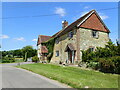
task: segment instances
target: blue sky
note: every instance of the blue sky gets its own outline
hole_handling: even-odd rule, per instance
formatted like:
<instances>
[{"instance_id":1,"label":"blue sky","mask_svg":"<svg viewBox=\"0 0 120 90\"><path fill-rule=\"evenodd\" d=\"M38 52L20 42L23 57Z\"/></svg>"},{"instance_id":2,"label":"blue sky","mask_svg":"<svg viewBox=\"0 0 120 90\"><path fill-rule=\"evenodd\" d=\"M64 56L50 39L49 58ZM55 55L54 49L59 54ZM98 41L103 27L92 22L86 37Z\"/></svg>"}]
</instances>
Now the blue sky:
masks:
<instances>
[{"instance_id":1,"label":"blue sky","mask_svg":"<svg viewBox=\"0 0 120 90\"><path fill-rule=\"evenodd\" d=\"M10 2L4 2L2 5L2 18L8 18L6 19L2 19L2 35L0 38L2 38L2 50L10 50L19 49L27 45L32 45L35 49L36 47L36 43L37 43L36 39L38 38L38 35L52 35L61 30L62 26L61 24L62 20L66 20L70 23L69 24L82 16L80 15L82 15L91 10L94 9L98 12L101 17L106 25L110 30L111 31L110 36L110 37L114 43L117 38L118 38L118 9L107 9L109 8L113 8L118 7L118 3L116 2L94 2L96 3L88 2L74 2L70 3L66 2L56 2L58 3L52 2L53 3L48 2L42 3L44 2L29 2L25 3L19 2L14 3ZM33 16L38 16L40 17L35 17ZM43 16L39 16L40 15L44 15ZM10 18L13 17L15 18Z\"/></svg>"}]
</instances>

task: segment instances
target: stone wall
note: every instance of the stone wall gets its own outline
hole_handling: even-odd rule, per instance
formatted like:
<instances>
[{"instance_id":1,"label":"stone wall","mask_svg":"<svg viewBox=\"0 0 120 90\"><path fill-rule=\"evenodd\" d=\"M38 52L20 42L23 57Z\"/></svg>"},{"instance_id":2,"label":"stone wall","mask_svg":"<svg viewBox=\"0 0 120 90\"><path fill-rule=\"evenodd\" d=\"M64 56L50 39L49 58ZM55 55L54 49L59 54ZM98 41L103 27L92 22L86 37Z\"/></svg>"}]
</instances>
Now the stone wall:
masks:
<instances>
[{"instance_id":1,"label":"stone wall","mask_svg":"<svg viewBox=\"0 0 120 90\"><path fill-rule=\"evenodd\" d=\"M68 43L69 45L69 43L73 44L76 50L74 62L78 61L79 63L82 59L82 54L81 50L86 50L90 47L95 47L93 48L100 47L105 47L105 43L106 45L109 40L109 34L104 32L98 31L99 35L99 37L98 38L94 38L92 35L92 30L88 29L80 28L77 30L76 29L72 30L74 33L73 37L71 38L68 37L68 33L67 33L63 35L58 38L59 39L59 43L55 43L53 53L53 57L51 59L51 63L59 63L61 60L61 62L65 62L66 60L67 58L68 60L68 54L69 53L65 52L65 49ZM59 51L59 56L56 56L56 51Z\"/></svg>"},{"instance_id":2,"label":"stone wall","mask_svg":"<svg viewBox=\"0 0 120 90\"><path fill-rule=\"evenodd\" d=\"M41 45L40 43L37 47L37 55L40 61L40 57L41 49Z\"/></svg>"},{"instance_id":3,"label":"stone wall","mask_svg":"<svg viewBox=\"0 0 120 90\"><path fill-rule=\"evenodd\" d=\"M70 38L68 37L68 33L65 34L59 37L59 43L57 43L59 44L55 43L53 53L53 57L51 59L51 63L59 63L60 61L65 62L68 58L68 54L69 53L65 52L65 47L66 49L67 44L72 43L76 49L76 44L75 46L76 42L76 29L75 29L73 30L72 30L74 34L72 38ZM56 51L59 51L59 56L56 56ZM76 60L76 55L75 58Z\"/></svg>"},{"instance_id":4,"label":"stone wall","mask_svg":"<svg viewBox=\"0 0 120 90\"><path fill-rule=\"evenodd\" d=\"M86 50L90 47L95 47L93 48L100 47L105 47L105 46L109 40L109 34L104 32L98 31L98 36L99 34L98 38L94 38L92 35L92 30L89 29L79 28L80 34L80 52L82 50ZM82 52L81 55L80 54L81 57L81 61L82 59Z\"/></svg>"},{"instance_id":5,"label":"stone wall","mask_svg":"<svg viewBox=\"0 0 120 90\"><path fill-rule=\"evenodd\" d=\"M47 56L42 53L41 50L42 45L40 43L37 47L37 55L39 59L39 61L47 61Z\"/></svg>"}]
</instances>

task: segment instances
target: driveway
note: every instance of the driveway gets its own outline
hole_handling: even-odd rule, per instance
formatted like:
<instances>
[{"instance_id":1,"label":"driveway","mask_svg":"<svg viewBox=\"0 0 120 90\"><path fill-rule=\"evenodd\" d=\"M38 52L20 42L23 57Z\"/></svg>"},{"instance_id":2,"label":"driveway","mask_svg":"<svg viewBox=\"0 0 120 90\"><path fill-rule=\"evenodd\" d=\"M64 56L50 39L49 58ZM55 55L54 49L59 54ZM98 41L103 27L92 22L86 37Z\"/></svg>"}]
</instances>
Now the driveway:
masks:
<instances>
[{"instance_id":1,"label":"driveway","mask_svg":"<svg viewBox=\"0 0 120 90\"><path fill-rule=\"evenodd\" d=\"M56 81L49 79L45 77L31 72L23 69L20 69L12 66L14 66L18 64L13 64L13 63L11 64L2 64L2 88L68 88L68 86L60 83ZM24 64L29 64L27 63L21 63Z\"/></svg>"}]
</instances>

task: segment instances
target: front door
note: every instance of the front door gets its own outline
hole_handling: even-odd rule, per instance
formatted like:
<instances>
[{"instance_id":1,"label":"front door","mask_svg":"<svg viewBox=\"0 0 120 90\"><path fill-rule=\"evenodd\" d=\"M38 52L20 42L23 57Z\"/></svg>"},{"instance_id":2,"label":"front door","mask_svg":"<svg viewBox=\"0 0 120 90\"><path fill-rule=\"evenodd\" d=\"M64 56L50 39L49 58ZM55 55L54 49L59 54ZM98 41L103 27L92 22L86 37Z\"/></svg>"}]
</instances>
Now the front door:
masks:
<instances>
[{"instance_id":1,"label":"front door","mask_svg":"<svg viewBox=\"0 0 120 90\"><path fill-rule=\"evenodd\" d=\"M71 64L72 62L72 51L69 50L68 53L68 59L70 62Z\"/></svg>"}]
</instances>

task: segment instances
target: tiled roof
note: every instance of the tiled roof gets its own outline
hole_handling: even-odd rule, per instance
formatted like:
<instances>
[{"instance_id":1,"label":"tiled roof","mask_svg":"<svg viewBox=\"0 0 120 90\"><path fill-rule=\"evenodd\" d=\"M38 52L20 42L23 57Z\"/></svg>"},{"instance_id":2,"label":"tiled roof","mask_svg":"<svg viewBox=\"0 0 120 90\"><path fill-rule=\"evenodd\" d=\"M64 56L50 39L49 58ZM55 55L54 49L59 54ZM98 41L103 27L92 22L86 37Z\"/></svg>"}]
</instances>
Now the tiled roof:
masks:
<instances>
[{"instance_id":1,"label":"tiled roof","mask_svg":"<svg viewBox=\"0 0 120 90\"><path fill-rule=\"evenodd\" d=\"M46 41L50 39L51 37L51 36L39 35L37 43L37 45L41 44L41 43Z\"/></svg>"},{"instance_id":2,"label":"tiled roof","mask_svg":"<svg viewBox=\"0 0 120 90\"><path fill-rule=\"evenodd\" d=\"M46 46L41 46L41 53L48 53L48 48L47 50Z\"/></svg>"},{"instance_id":3,"label":"tiled roof","mask_svg":"<svg viewBox=\"0 0 120 90\"><path fill-rule=\"evenodd\" d=\"M75 49L74 45L70 43L66 46L65 50L66 52L69 48L69 50L74 51Z\"/></svg>"},{"instance_id":4,"label":"tiled roof","mask_svg":"<svg viewBox=\"0 0 120 90\"><path fill-rule=\"evenodd\" d=\"M89 17L92 12L96 13L98 15L96 11L94 10L92 10L86 14L72 23L62 30L53 35L52 37L57 37L62 35L69 31L75 27L78 27L79 24L83 22L84 24L84 20L88 17ZM107 28L103 22L104 21L101 21L107 30L108 31L103 31L106 32L110 32L108 28ZM100 20L101 20L101 19L100 18Z\"/></svg>"}]
</instances>

